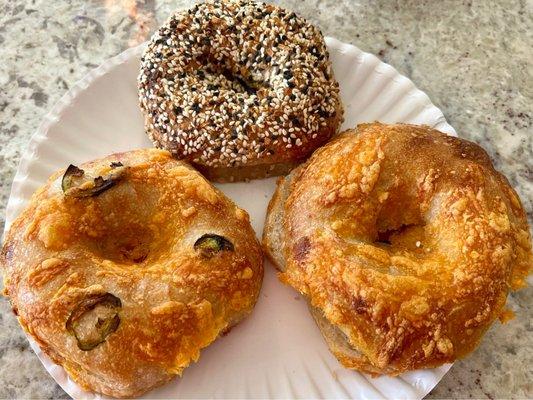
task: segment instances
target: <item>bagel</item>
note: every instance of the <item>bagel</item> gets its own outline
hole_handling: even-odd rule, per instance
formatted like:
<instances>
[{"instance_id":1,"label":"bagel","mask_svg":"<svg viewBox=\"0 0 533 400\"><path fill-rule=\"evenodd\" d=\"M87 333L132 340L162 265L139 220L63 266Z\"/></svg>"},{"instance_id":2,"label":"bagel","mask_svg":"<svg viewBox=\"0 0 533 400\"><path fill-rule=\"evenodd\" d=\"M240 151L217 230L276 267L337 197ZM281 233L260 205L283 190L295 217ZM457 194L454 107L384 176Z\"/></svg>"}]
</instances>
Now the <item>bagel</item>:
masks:
<instances>
[{"instance_id":1,"label":"bagel","mask_svg":"<svg viewBox=\"0 0 533 400\"><path fill-rule=\"evenodd\" d=\"M284 174L304 159L336 133L342 121L342 109L338 84L334 79L327 49L321 32L302 18L277 6L246 0L216 0L199 4L189 10L177 12L155 33L142 57L139 80L139 95L141 108L144 114L146 131L156 147L166 149L179 158L190 162L212 181L236 181Z\"/></svg>"},{"instance_id":2,"label":"bagel","mask_svg":"<svg viewBox=\"0 0 533 400\"><path fill-rule=\"evenodd\" d=\"M167 151L147 149L116 154L56 173L33 196L28 206L14 222L6 237L0 258L4 274L5 291L22 326L52 360L63 367L73 380L85 389L117 397L136 396L181 374L191 361L197 361L201 349L207 346L250 313L258 297L263 275L261 247L251 227L247 213L236 206L186 163L173 159Z\"/></svg>"},{"instance_id":3,"label":"bagel","mask_svg":"<svg viewBox=\"0 0 533 400\"><path fill-rule=\"evenodd\" d=\"M522 287L533 264L530 235L525 214L518 197L505 178L494 169L485 151L475 144L423 126L373 124L358 125L357 129L343 133L313 154L307 162L280 180L268 209L263 239L265 252L280 271L281 281L294 287L307 298L312 313L331 351L344 366L376 375L383 374L395 375L413 369L435 367L464 356L476 347L484 333L496 318L506 319L510 314L504 308L508 291Z\"/></svg>"}]
</instances>

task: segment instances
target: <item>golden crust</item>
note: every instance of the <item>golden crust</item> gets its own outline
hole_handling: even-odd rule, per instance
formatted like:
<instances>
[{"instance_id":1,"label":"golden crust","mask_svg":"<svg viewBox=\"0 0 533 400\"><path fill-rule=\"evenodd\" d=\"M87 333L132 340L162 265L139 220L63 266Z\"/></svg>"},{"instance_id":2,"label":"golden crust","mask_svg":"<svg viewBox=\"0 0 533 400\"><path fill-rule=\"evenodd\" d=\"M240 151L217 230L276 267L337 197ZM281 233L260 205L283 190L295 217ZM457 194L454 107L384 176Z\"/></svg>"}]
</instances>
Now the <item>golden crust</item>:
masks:
<instances>
[{"instance_id":1,"label":"golden crust","mask_svg":"<svg viewBox=\"0 0 533 400\"><path fill-rule=\"evenodd\" d=\"M437 366L464 356L475 348L486 330L497 317L505 316L504 304L509 290L522 287L533 264L530 235L525 214L518 197L505 178L494 169L487 154L477 145L422 126L385 124L362 124L355 130L345 132L316 152L291 180L288 196L282 207L283 238L281 246L286 269L279 278L299 290L333 327L326 328L314 313L333 353L347 367L375 374L384 373L394 375L407 370ZM272 228L266 226L264 239L266 251L273 260ZM343 348L344 344L355 351L355 356ZM275 201L269 210L280 210ZM286 190L281 183L277 191ZM275 220L269 214L267 221Z\"/></svg>"},{"instance_id":2,"label":"golden crust","mask_svg":"<svg viewBox=\"0 0 533 400\"><path fill-rule=\"evenodd\" d=\"M236 206L187 164L173 159L168 152L149 149L117 154L83 165L83 170L99 175L113 162L122 162L127 168L125 175L115 186L96 196L78 199L63 195L58 182L64 171L55 173L45 185L34 194L29 205L15 221L7 235L0 258L5 274L5 288L21 324L55 362L62 365L73 379L84 388L118 397L136 396L171 379L199 357L199 351L251 312L260 290L263 274L261 249L249 222L248 214ZM67 321L80 301L109 293L121 300L119 326L104 342L89 351L80 350L75 337L68 330ZM227 238L234 246L233 251L222 251L208 259L193 248L195 241L205 234L216 234ZM134 261L140 251L143 257Z\"/></svg>"}]
</instances>

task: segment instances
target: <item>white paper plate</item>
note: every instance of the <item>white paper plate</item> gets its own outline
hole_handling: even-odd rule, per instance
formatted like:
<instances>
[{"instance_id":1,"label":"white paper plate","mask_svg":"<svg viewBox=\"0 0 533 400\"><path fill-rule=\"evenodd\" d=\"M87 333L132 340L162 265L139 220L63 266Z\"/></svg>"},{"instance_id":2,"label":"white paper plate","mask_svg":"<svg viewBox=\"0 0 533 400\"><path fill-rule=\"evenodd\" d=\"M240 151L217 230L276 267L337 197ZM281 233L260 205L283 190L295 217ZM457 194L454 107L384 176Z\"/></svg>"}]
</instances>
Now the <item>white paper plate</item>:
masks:
<instances>
[{"instance_id":1,"label":"white paper plate","mask_svg":"<svg viewBox=\"0 0 533 400\"><path fill-rule=\"evenodd\" d=\"M186 369L182 378L175 379L167 385L145 395L150 398L381 398L421 399L435 386L452 365L447 365L436 369L415 371L395 378L381 377L377 379L343 368L330 353L302 299L294 290L279 283L272 265L266 265L263 289L254 313L230 333L203 351L199 362ZM143 131L142 117L138 106L136 80L143 46L128 50L108 61L82 79L56 104L32 138L18 168L7 207L6 229L26 204L35 190L55 171L71 163L76 164L116 152L151 146ZM453 135L456 131L447 124L443 115L411 81L374 56L335 39L327 38L335 75L340 84L345 110L344 128L354 127L357 123L375 121L426 124ZM261 236L266 207L275 187L275 178L244 183L217 185L234 201L249 212L255 231ZM68 394L75 398L102 398L92 393L87 393L70 380L62 367L55 365L32 341L32 346L47 370Z\"/></svg>"}]
</instances>

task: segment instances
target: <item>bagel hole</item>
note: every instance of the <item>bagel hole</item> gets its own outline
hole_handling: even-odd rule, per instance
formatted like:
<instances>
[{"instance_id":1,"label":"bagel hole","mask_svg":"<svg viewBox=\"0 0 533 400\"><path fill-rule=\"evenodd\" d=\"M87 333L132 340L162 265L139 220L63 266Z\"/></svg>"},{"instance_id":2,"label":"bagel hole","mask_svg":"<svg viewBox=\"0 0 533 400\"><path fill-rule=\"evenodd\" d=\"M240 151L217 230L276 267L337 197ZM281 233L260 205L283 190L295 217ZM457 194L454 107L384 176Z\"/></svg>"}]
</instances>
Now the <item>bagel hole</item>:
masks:
<instances>
[{"instance_id":1,"label":"bagel hole","mask_svg":"<svg viewBox=\"0 0 533 400\"><path fill-rule=\"evenodd\" d=\"M378 234L378 238L375 242L375 243L383 245L387 245L389 246L391 245L390 238L390 233L388 233L392 231L388 231L384 232L379 232Z\"/></svg>"},{"instance_id":2,"label":"bagel hole","mask_svg":"<svg viewBox=\"0 0 533 400\"><path fill-rule=\"evenodd\" d=\"M104 238L98 245L100 251L104 258L121 263L132 264L139 264L145 261L148 257L150 253L151 245L153 238L150 230L143 227L132 227L129 229L114 233Z\"/></svg>"},{"instance_id":3,"label":"bagel hole","mask_svg":"<svg viewBox=\"0 0 533 400\"><path fill-rule=\"evenodd\" d=\"M232 89L240 93L245 93L249 95L256 95L258 90L269 86L264 82L259 82L248 79L231 70L231 69L215 60L209 60L208 58L199 60L200 65L211 64L211 67L201 69L197 74L199 80L208 84L208 88L210 82L218 82L217 89Z\"/></svg>"},{"instance_id":4,"label":"bagel hole","mask_svg":"<svg viewBox=\"0 0 533 400\"><path fill-rule=\"evenodd\" d=\"M242 78L238 76L230 75L232 74L228 71L223 71L222 74L227 80L232 82L242 89L241 92L244 92L250 95L255 95L258 89L258 88L250 84Z\"/></svg>"},{"instance_id":5,"label":"bagel hole","mask_svg":"<svg viewBox=\"0 0 533 400\"><path fill-rule=\"evenodd\" d=\"M378 231L377 235L377 239L375 243L388 246L392 246L391 237L401 235L408 230L415 227L420 226L417 224L404 224L397 228L389 229L381 231Z\"/></svg>"}]
</instances>

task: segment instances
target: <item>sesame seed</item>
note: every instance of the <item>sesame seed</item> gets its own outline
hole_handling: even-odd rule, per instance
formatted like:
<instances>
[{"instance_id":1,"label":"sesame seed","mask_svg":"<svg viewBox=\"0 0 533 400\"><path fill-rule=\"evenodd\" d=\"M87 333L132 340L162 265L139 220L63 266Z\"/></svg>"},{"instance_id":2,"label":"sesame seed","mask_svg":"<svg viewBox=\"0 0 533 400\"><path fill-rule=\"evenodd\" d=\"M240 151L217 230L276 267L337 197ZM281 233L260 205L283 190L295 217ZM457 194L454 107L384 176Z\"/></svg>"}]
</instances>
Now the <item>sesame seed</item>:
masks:
<instances>
[{"instance_id":1,"label":"sesame seed","mask_svg":"<svg viewBox=\"0 0 533 400\"><path fill-rule=\"evenodd\" d=\"M179 156L193 154L198 163L215 166L237 166L274 154L281 148L290 149L323 135L340 108L339 86L332 77L331 65L321 32L305 20L276 6L247 0L208 0L187 11L174 13L152 38L141 60L141 71L139 77L139 94L141 107L146 115L148 136L158 145L166 148Z\"/></svg>"}]
</instances>

